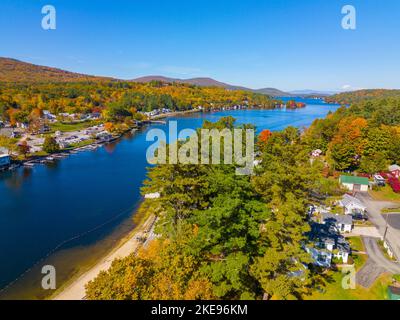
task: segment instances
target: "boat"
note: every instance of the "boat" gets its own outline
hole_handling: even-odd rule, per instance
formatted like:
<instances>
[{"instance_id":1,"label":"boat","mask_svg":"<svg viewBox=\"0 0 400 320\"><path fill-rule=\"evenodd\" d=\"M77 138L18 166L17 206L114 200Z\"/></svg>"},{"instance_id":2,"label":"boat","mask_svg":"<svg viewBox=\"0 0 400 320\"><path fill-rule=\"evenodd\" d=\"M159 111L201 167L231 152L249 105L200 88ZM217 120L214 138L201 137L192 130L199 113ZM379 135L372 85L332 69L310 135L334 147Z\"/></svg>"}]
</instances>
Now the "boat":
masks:
<instances>
[{"instance_id":1,"label":"boat","mask_svg":"<svg viewBox=\"0 0 400 320\"><path fill-rule=\"evenodd\" d=\"M26 162L22 165L25 167L34 167L35 164L32 162Z\"/></svg>"}]
</instances>

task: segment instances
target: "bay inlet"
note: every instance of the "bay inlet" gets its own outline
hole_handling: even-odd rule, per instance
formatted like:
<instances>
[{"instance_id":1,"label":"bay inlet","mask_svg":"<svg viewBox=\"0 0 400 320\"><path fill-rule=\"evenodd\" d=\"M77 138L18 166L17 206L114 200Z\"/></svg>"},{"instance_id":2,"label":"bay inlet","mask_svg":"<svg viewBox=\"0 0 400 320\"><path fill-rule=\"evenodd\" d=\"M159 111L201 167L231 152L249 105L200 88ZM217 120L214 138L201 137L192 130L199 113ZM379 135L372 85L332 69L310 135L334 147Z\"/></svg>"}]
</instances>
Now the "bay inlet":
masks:
<instances>
[{"instance_id":1,"label":"bay inlet","mask_svg":"<svg viewBox=\"0 0 400 320\"><path fill-rule=\"evenodd\" d=\"M140 188L146 176L146 169L149 165L146 160L146 150L153 142L146 142L146 132L152 128L167 128L163 124L155 124L126 135L119 140L92 151L81 152L50 164L33 166L33 168L20 168L11 172L0 173L0 289L0 298L43 299L49 294L40 288L41 268L45 263L56 266L58 286L85 269L109 251L134 228L135 223L132 217L141 200ZM250 123L256 126L258 132L264 129L281 130L288 126L307 127L317 118L324 118L329 111L335 111L339 106L324 103L320 100L307 100L295 99L307 103L307 108L292 110L279 109L271 110L233 110L210 113L193 113L183 116L168 118L167 121L174 120L178 122L178 130L200 128L204 120L215 121L224 116L232 116L237 119L237 124Z\"/></svg>"}]
</instances>

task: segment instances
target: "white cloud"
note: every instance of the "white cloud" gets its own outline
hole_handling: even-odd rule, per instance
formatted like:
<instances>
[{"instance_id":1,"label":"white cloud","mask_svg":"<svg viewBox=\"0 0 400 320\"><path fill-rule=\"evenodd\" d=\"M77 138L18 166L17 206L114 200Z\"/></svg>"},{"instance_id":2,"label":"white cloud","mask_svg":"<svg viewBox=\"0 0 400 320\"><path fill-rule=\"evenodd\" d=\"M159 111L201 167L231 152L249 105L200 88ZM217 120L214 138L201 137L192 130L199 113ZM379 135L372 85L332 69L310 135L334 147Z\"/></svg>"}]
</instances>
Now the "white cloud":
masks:
<instances>
[{"instance_id":1,"label":"white cloud","mask_svg":"<svg viewBox=\"0 0 400 320\"><path fill-rule=\"evenodd\" d=\"M359 87L355 87L351 85L347 84L345 86L344 84L341 88L341 91L354 91L361 90L364 88Z\"/></svg>"}]
</instances>

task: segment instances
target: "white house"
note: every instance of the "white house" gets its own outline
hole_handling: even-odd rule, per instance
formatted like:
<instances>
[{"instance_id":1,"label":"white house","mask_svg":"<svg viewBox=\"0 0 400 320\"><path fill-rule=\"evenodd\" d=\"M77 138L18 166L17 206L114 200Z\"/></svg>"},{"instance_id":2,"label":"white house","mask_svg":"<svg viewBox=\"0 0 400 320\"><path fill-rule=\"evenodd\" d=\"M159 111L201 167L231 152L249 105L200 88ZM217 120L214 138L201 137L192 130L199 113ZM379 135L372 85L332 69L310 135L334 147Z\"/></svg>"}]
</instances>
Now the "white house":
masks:
<instances>
[{"instance_id":1,"label":"white house","mask_svg":"<svg viewBox=\"0 0 400 320\"><path fill-rule=\"evenodd\" d=\"M56 120L57 117L49 111L47 110L43 110L43 118L48 120L52 121Z\"/></svg>"},{"instance_id":2,"label":"white house","mask_svg":"<svg viewBox=\"0 0 400 320\"><path fill-rule=\"evenodd\" d=\"M322 150L318 149L314 150L313 150L311 155L314 157L320 157L322 154Z\"/></svg>"},{"instance_id":3,"label":"white house","mask_svg":"<svg viewBox=\"0 0 400 320\"><path fill-rule=\"evenodd\" d=\"M342 186L353 192L367 192L369 187L369 182L368 178L353 176L346 176L342 175L339 180Z\"/></svg>"},{"instance_id":4,"label":"white house","mask_svg":"<svg viewBox=\"0 0 400 320\"><path fill-rule=\"evenodd\" d=\"M158 192L154 192L156 193L151 193L147 194L143 197L145 197L145 199L156 199L160 198L160 193Z\"/></svg>"},{"instance_id":5,"label":"white house","mask_svg":"<svg viewBox=\"0 0 400 320\"><path fill-rule=\"evenodd\" d=\"M366 212L367 208L361 202L361 201L354 197L347 194L346 193L340 201L339 200L339 205L344 208L345 214L348 215L364 215Z\"/></svg>"},{"instance_id":6,"label":"white house","mask_svg":"<svg viewBox=\"0 0 400 320\"><path fill-rule=\"evenodd\" d=\"M333 257L340 259L343 263L347 263L349 256L351 253L351 248L349 244L344 237L337 232L336 228L333 224L329 223L321 224L313 223L311 226L311 231L309 234L309 238L313 245L306 246L305 250L309 253L314 261L314 264L323 267L330 267Z\"/></svg>"}]
</instances>

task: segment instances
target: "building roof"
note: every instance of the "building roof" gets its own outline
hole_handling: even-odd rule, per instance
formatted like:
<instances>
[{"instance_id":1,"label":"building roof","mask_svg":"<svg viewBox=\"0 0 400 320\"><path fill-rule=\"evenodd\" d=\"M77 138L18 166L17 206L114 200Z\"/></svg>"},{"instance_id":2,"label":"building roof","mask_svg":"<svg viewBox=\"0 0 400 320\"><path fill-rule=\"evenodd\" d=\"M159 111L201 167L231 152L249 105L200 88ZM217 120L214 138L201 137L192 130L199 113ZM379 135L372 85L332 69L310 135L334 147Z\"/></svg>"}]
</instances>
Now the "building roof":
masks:
<instances>
[{"instance_id":1,"label":"building roof","mask_svg":"<svg viewBox=\"0 0 400 320\"><path fill-rule=\"evenodd\" d=\"M341 177L340 175L340 181L341 183L356 184L365 185L369 185L369 181L368 178L363 177L351 176L346 176L342 175Z\"/></svg>"},{"instance_id":2,"label":"building roof","mask_svg":"<svg viewBox=\"0 0 400 320\"><path fill-rule=\"evenodd\" d=\"M348 225L352 225L353 221L352 216L350 215L337 215L329 213L322 213L322 221L326 222L325 223L330 221L334 223L344 224Z\"/></svg>"},{"instance_id":3,"label":"building roof","mask_svg":"<svg viewBox=\"0 0 400 320\"><path fill-rule=\"evenodd\" d=\"M337 249L342 252L347 252L347 253L351 252L351 248L349 244L344 237L337 232L335 227L331 224L325 224L311 223L311 230L308 234L309 239L312 241L322 242L326 245L331 244Z\"/></svg>"},{"instance_id":4,"label":"building roof","mask_svg":"<svg viewBox=\"0 0 400 320\"><path fill-rule=\"evenodd\" d=\"M365 210L366 208L361 202L361 201L354 197L347 194L345 194L340 202L345 207L349 206L350 205L354 205Z\"/></svg>"},{"instance_id":5,"label":"building roof","mask_svg":"<svg viewBox=\"0 0 400 320\"><path fill-rule=\"evenodd\" d=\"M400 166L396 164L389 166L389 170L390 172L398 170L400 170Z\"/></svg>"}]
</instances>

